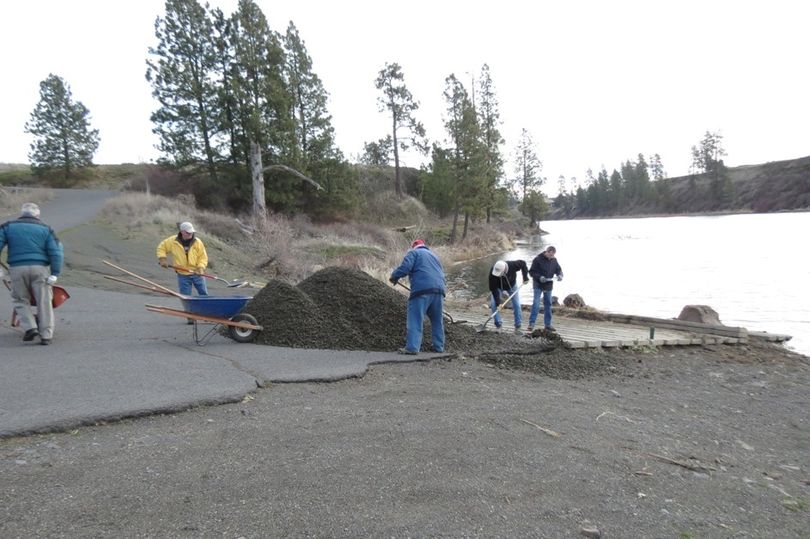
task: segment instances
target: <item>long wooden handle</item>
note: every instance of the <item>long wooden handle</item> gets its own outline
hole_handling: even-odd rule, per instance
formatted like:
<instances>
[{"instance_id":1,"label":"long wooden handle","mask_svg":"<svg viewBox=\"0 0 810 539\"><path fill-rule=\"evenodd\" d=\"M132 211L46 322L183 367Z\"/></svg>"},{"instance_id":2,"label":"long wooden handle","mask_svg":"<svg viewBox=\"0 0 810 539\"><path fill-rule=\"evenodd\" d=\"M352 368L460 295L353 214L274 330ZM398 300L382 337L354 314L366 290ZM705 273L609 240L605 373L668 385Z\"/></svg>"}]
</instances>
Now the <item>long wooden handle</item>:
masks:
<instances>
[{"instance_id":1,"label":"long wooden handle","mask_svg":"<svg viewBox=\"0 0 810 539\"><path fill-rule=\"evenodd\" d=\"M155 287L137 283L116 277L108 275L103 275L104 278L121 283L140 288L152 291L153 292L169 295L174 295L169 293L164 290Z\"/></svg>"},{"instance_id":2,"label":"long wooden handle","mask_svg":"<svg viewBox=\"0 0 810 539\"><path fill-rule=\"evenodd\" d=\"M485 324L490 320L495 317L508 302L518 293L520 289L525 283L521 283L514 292L507 297L487 319L484 323Z\"/></svg>"},{"instance_id":3,"label":"long wooden handle","mask_svg":"<svg viewBox=\"0 0 810 539\"><path fill-rule=\"evenodd\" d=\"M102 260L103 263L118 270L146 283L167 294L172 295L181 299L187 298L184 295L174 291L140 276L108 261Z\"/></svg>"},{"instance_id":4,"label":"long wooden handle","mask_svg":"<svg viewBox=\"0 0 810 539\"><path fill-rule=\"evenodd\" d=\"M187 272L191 274L196 274L211 279L219 279L217 276L206 273L205 272L197 274L193 269L187 267L176 265L168 265L168 267L173 269Z\"/></svg>"}]
</instances>

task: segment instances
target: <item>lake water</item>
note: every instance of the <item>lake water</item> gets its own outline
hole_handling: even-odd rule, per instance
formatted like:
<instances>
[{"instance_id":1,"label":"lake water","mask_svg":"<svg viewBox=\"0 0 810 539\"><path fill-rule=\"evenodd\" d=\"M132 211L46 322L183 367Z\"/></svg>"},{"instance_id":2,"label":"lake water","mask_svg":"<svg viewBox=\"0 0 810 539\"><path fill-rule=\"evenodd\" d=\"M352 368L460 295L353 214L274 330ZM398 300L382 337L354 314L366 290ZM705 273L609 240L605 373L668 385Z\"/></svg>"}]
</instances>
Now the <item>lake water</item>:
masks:
<instances>
[{"instance_id":1,"label":"lake water","mask_svg":"<svg viewBox=\"0 0 810 539\"><path fill-rule=\"evenodd\" d=\"M521 246L516 250L447 269L449 284L465 282L470 288L461 294L473 297L487 293L487 272L496 259L523 259L530 265L533 258L548 245L555 245L565 279L554 284L554 294L561 300L569 294L578 292L589 306L610 312L667 318L677 317L685 304L704 304L716 309L723 324L794 336L787 346L810 356L810 253L806 236L810 231L810 212L794 213L589 220L545 221L540 226L550 233L538 238L536 243ZM521 288L521 303L530 305L532 297L531 285Z\"/></svg>"}]
</instances>

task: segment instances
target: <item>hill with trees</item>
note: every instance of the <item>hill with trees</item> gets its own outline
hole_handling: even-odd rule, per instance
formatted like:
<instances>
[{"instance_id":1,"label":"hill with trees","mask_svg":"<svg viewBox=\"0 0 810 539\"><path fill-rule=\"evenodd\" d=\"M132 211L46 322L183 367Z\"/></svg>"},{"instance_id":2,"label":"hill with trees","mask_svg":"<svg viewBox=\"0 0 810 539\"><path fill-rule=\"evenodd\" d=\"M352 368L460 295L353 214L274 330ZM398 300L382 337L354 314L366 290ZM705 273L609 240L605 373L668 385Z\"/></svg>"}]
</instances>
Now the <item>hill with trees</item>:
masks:
<instances>
[{"instance_id":1,"label":"hill with trees","mask_svg":"<svg viewBox=\"0 0 810 539\"><path fill-rule=\"evenodd\" d=\"M585 187L581 187L572 193L564 193L555 198L546 219L559 219L703 213L717 212L728 213L785 211L810 209L810 157L727 168L720 159L716 167L700 173L670 178L650 179L644 158L640 155L638 161L625 163L620 170L608 175L604 169Z\"/></svg>"}]
</instances>

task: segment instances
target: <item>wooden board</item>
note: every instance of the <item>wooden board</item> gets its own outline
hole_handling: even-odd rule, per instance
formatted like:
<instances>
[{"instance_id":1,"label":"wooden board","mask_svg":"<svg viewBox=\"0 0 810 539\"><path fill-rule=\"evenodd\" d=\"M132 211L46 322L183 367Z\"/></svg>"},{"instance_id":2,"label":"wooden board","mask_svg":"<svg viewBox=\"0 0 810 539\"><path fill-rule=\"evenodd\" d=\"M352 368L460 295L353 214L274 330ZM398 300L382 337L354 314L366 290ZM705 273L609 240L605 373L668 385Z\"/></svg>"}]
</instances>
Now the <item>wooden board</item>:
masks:
<instances>
[{"instance_id":1,"label":"wooden board","mask_svg":"<svg viewBox=\"0 0 810 539\"><path fill-rule=\"evenodd\" d=\"M729 326L706 324L688 321L631 315L609 313L605 315L610 321L620 323L638 325L650 327L674 329L699 333L725 336L739 338L746 338L748 332L747 328Z\"/></svg>"},{"instance_id":2,"label":"wooden board","mask_svg":"<svg viewBox=\"0 0 810 539\"><path fill-rule=\"evenodd\" d=\"M621 321L580 319L556 315L552 322L567 348L600 348L650 346L684 346L746 343L748 333L745 328L723 327L726 331L721 334L706 333L706 325L692 323L680 324L673 319L674 324L626 323L627 315L619 315ZM454 317L458 316L473 320L480 318L482 322L490 313L469 310L462 313L451 313ZM500 332L514 332L512 312L503 313L503 326ZM631 317L640 320L663 322L668 320L646 317ZM486 331L496 331L494 324L491 320ZM650 339L650 326L655 328L654 338ZM528 316L524 316L524 331ZM524 338L525 332L515 337ZM696 326L698 330L688 326Z\"/></svg>"}]
</instances>

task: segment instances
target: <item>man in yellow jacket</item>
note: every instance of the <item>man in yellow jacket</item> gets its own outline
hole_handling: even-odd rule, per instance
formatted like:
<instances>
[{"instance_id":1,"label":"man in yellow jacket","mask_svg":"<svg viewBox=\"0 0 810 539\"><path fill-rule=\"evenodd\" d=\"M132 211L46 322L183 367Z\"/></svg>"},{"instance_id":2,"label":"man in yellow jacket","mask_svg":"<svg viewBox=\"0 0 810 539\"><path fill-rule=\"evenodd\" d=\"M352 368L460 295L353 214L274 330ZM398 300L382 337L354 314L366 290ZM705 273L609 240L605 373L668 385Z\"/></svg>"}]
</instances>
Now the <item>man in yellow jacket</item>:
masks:
<instances>
[{"instance_id":1,"label":"man in yellow jacket","mask_svg":"<svg viewBox=\"0 0 810 539\"><path fill-rule=\"evenodd\" d=\"M179 234L164 239L158 246L156 252L159 264L165 268L169 267L167 256L172 256L172 265L183 269L175 269L177 274L179 293L186 295L191 295L193 286L197 291L198 295L208 295L207 289L203 274L208 264L208 256L203 242L195 236L195 230L191 222L182 222L179 226Z\"/></svg>"}]
</instances>

